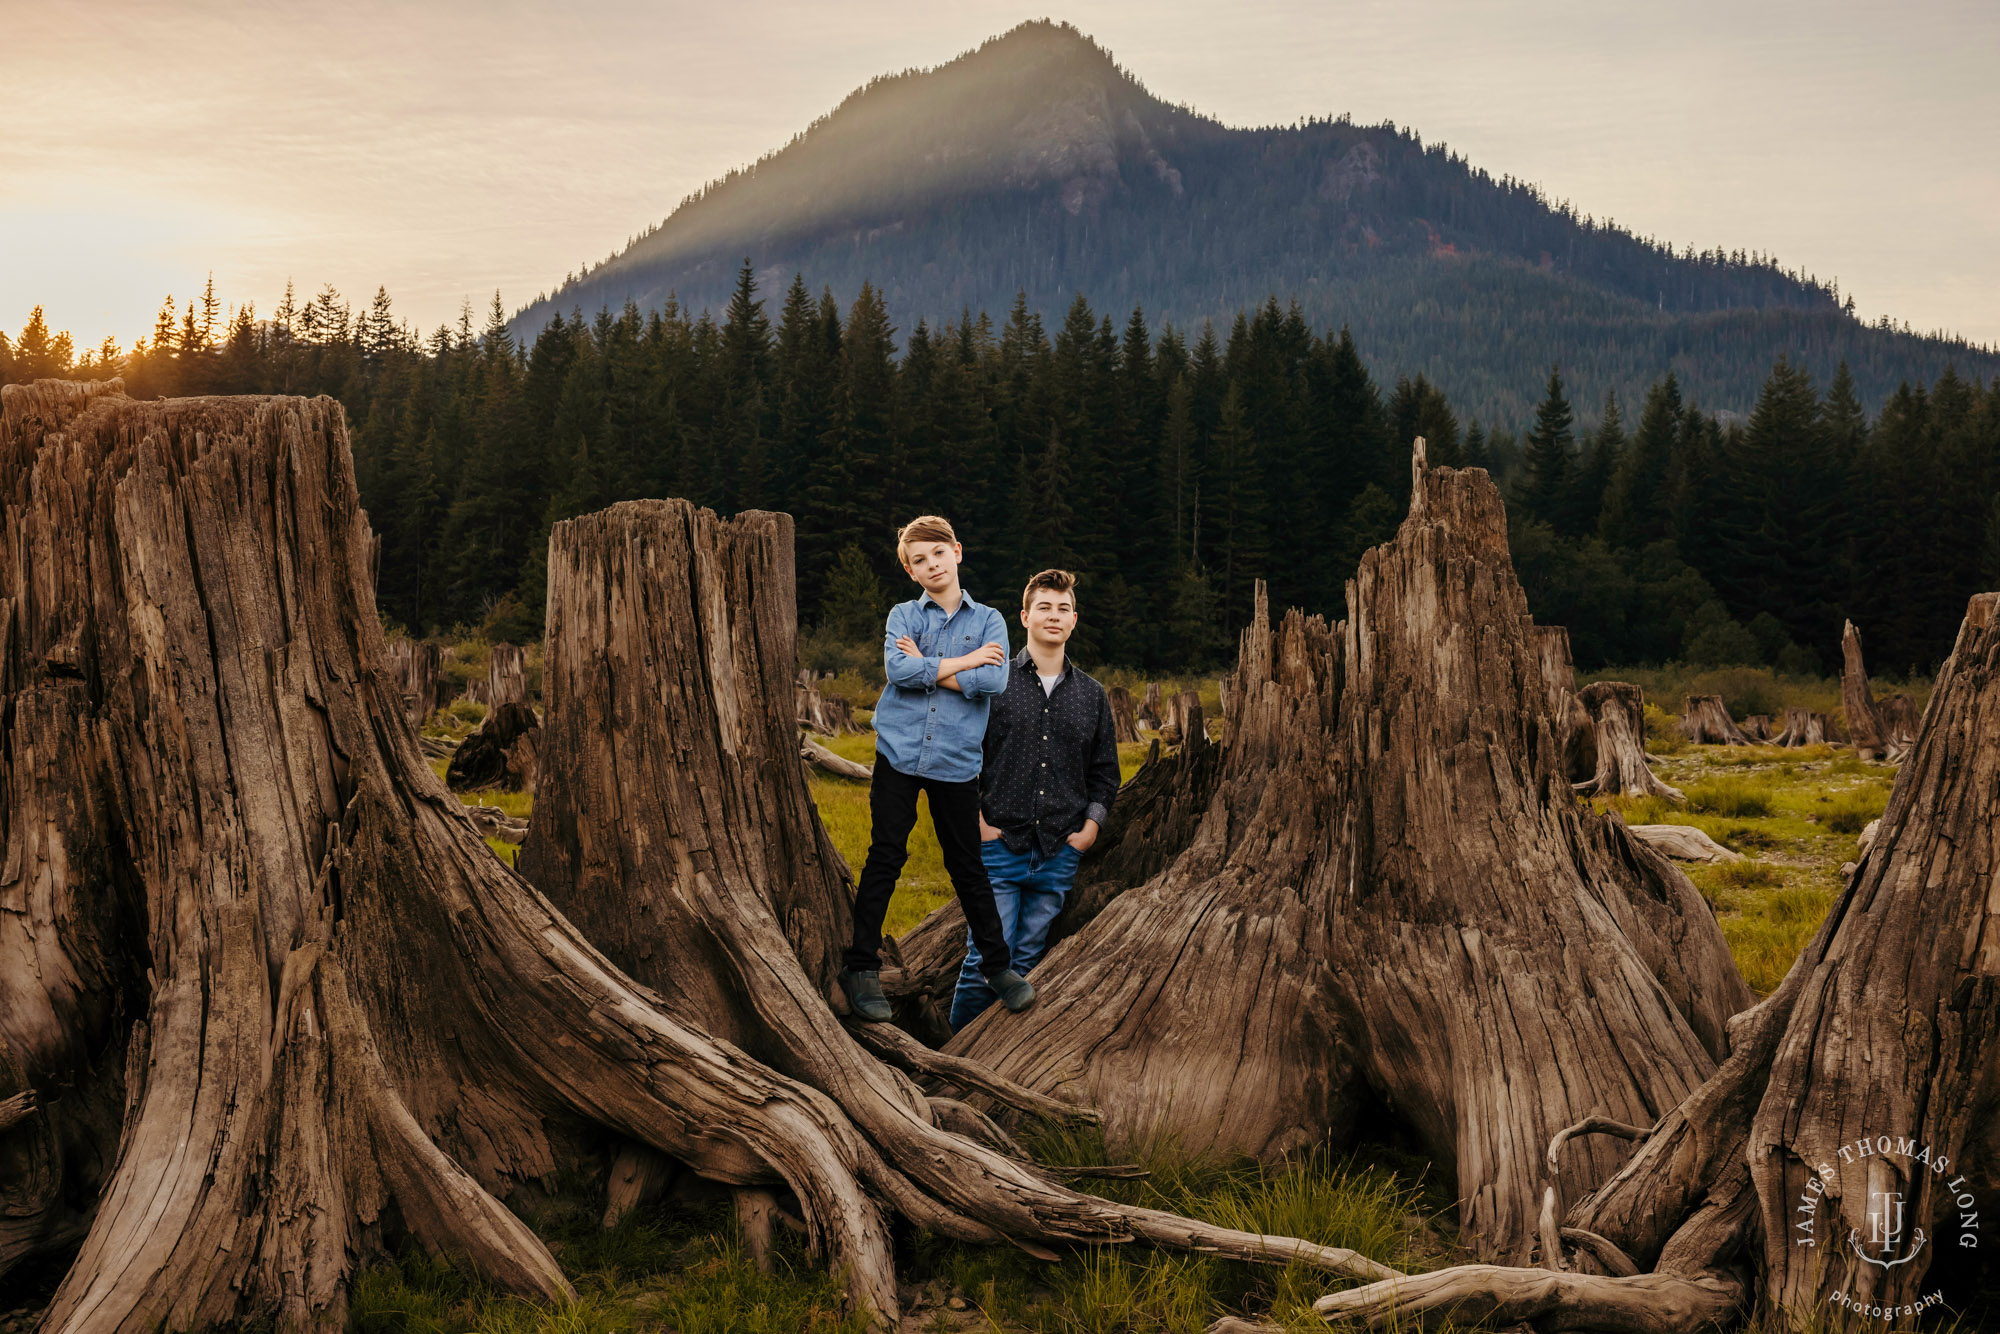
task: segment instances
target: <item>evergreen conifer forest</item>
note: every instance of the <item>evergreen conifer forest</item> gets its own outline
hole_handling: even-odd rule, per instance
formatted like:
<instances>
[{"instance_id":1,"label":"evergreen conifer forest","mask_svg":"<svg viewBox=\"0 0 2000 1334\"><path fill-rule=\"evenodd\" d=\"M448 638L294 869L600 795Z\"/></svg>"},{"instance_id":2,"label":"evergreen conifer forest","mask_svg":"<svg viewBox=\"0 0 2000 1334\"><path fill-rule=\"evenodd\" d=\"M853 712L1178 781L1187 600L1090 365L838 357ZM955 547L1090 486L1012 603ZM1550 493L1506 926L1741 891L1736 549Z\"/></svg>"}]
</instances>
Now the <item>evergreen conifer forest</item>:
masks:
<instances>
[{"instance_id":1,"label":"evergreen conifer forest","mask_svg":"<svg viewBox=\"0 0 2000 1334\"><path fill-rule=\"evenodd\" d=\"M2000 388L1946 371L1932 383L1903 384L1871 413L1844 366L1824 385L1787 360L1769 367L1748 417L1708 411L1663 372L1637 403L1575 396L1558 366L1521 394L1537 408L1519 424L1469 419L1423 376L1379 381L1345 329L1312 327L1297 304L1273 297L1224 328L1154 326L1142 310L1098 311L1081 295L1052 329L1027 304L904 329L871 286L845 307L797 277L782 295L761 291L747 261L721 319L677 305L553 318L529 345L512 338L497 295L482 329L470 314L424 338L397 320L385 291L358 313L330 287L260 319L247 307L224 316L212 289L181 313L170 299L152 336L128 357L109 347L80 357L36 315L17 338L0 338L0 380L121 374L134 397L224 393L328 393L348 410L361 496L380 541L381 611L416 634L482 623L498 638L539 638L547 536L553 523L630 497L681 496L726 514L761 507L797 516L800 618L838 643L871 642L883 607L908 587L892 552L895 525L921 511L947 514L967 545L967 588L1004 609L1028 573L1053 564L1081 573L1080 657L1091 663L1183 672L1224 662L1250 615L1253 581L1268 580L1272 604L1335 613L1362 550L1389 537L1408 506L1410 437L1426 436L1433 462L1488 467L1504 485L1515 561L1538 622L1568 626L1579 668L1638 663L1757 664L1814 674L1835 666L1843 618L1867 627L1871 660L1888 672L1926 671L1947 653L1968 596L2000 578Z\"/></svg>"}]
</instances>

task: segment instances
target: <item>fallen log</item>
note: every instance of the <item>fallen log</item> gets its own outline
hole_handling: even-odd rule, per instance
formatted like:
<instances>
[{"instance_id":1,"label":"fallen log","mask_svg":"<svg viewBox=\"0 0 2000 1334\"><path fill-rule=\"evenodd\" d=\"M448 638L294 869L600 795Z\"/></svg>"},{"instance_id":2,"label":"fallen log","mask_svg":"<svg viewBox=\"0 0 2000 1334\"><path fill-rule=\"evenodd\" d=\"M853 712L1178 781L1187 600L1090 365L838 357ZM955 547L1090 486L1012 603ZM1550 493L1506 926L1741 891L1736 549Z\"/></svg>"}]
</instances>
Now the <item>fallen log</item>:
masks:
<instances>
[{"instance_id":1,"label":"fallen log","mask_svg":"<svg viewBox=\"0 0 2000 1334\"><path fill-rule=\"evenodd\" d=\"M800 753L807 766L841 779L866 782L872 779L872 770L867 766L838 755L810 736L801 736Z\"/></svg>"},{"instance_id":2,"label":"fallen log","mask_svg":"<svg viewBox=\"0 0 2000 1334\"><path fill-rule=\"evenodd\" d=\"M1543 1148L1557 1130L1591 1113L1648 1122L1708 1077L1727 1045L1726 1022L1750 1001L1710 910L1681 872L1572 794L1526 599L1508 561L1503 503L1483 470L1426 469L1418 460L1410 512L1394 540L1367 553L1350 588L1348 620L1334 624L1294 611L1274 622L1261 591L1240 646L1222 771L1191 841L1149 882L1127 889L1037 966L1037 1005L1017 1016L982 1015L947 1046L1037 1090L1099 1107L1111 1144L1171 1133L1186 1152L1274 1157L1308 1145L1348 1143L1360 1116L1394 1119L1455 1174L1464 1243L1484 1256L1525 1258L1535 1243ZM1578 1195L1616 1168L1626 1150L1599 1137L1579 1146L1561 1168L1564 1190Z\"/></svg>"},{"instance_id":3,"label":"fallen log","mask_svg":"<svg viewBox=\"0 0 2000 1334\"><path fill-rule=\"evenodd\" d=\"M1748 745L1752 741L1736 726L1719 695L1685 696L1682 720L1683 733L1692 742L1699 744Z\"/></svg>"},{"instance_id":4,"label":"fallen log","mask_svg":"<svg viewBox=\"0 0 2000 1334\"><path fill-rule=\"evenodd\" d=\"M1716 842L1705 832L1693 826L1670 824L1640 824L1628 826L1629 832L1659 853L1674 860L1704 863L1742 861L1744 857Z\"/></svg>"},{"instance_id":5,"label":"fallen log","mask_svg":"<svg viewBox=\"0 0 2000 1334\"><path fill-rule=\"evenodd\" d=\"M1629 1280L1568 1273L1559 1289L1545 1270L1464 1266L1333 1294L1315 1307L1330 1318L1420 1323L1475 1314L1537 1321L1536 1328L1607 1328L1678 1334L1708 1327L1750 1304L1766 1326L1868 1323L1879 1310L1916 1311L1929 1304L1934 1262L1979 1248L1981 1217L2000 1195L1989 1108L2000 1073L2000 972L1989 904L2000 796L2000 593L1975 596L1877 833L1820 928L1776 991L1732 1025L1730 1055L1711 1077L1659 1120L1623 1168L1569 1209L1568 1227L1603 1238L1647 1271ZM1665 1299L1633 1309L1639 1278L1661 1285Z\"/></svg>"}]
</instances>

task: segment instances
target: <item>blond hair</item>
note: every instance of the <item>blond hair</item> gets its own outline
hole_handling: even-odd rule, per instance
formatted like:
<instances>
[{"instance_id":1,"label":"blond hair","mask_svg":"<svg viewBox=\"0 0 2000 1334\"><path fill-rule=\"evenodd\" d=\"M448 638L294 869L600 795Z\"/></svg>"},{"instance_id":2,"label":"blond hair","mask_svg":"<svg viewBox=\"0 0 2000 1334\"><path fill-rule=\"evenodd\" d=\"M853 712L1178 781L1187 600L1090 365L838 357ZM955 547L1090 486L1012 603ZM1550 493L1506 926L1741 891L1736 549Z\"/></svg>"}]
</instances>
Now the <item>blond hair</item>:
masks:
<instances>
[{"instance_id":1,"label":"blond hair","mask_svg":"<svg viewBox=\"0 0 2000 1334\"><path fill-rule=\"evenodd\" d=\"M1022 611L1028 612L1034 591L1044 589L1057 593L1069 594L1074 609L1076 600L1075 595L1076 577L1069 572L1059 569L1047 569L1032 576L1024 588L1022 599Z\"/></svg>"},{"instance_id":2,"label":"blond hair","mask_svg":"<svg viewBox=\"0 0 2000 1334\"><path fill-rule=\"evenodd\" d=\"M899 562L907 564L907 549L911 544L926 542L941 542L955 545L958 540L951 524L947 519L934 515L922 515L908 522L898 531L897 552Z\"/></svg>"}]
</instances>

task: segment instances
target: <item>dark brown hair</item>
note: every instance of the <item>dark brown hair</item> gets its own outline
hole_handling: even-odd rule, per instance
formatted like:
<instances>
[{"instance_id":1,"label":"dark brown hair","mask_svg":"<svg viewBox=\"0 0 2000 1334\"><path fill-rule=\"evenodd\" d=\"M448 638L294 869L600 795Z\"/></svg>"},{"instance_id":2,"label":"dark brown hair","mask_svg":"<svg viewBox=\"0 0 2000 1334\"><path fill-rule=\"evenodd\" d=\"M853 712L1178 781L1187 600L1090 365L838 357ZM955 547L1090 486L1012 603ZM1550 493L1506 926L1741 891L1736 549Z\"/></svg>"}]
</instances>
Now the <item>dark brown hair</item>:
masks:
<instances>
[{"instance_id":1,"label":"dark brown hair","mask_svg":"<svg viewBox=\"0 0 2000 1334\"><path fill-rule=\"evenodd\" d=\"M1075 595L1076 577L1069 572L1059 569L1047 569L1032 576L1024 588L1022 599L1022 609L1025 613L1029 608L1033 594L1038 589L1046 589L1053 592L1069 594L1074 608L1076 599Z\"/></svg>"}]
</instances>

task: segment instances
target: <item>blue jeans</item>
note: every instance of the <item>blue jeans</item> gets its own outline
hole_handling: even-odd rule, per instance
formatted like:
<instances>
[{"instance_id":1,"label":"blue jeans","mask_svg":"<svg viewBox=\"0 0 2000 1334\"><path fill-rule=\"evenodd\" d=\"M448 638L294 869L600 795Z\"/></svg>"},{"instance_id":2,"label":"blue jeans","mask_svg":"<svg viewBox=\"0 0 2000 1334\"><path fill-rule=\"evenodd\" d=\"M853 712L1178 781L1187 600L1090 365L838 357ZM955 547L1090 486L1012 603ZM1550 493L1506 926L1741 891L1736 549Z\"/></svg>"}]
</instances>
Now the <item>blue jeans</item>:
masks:
<instances>
[{"instance_id":1,"label":"blue jeans","mask_svg":"<svg viewBox=\"0 0 2000 1334\"><path fill-rule=\"evenodd\" d=\"M1025 976L1044 954L1048 930L1060 911L1075 876L1081 854L1065 842L1052 857L1045 858L1032 846L1025 852L1013 853L1002 839L981 842L980 850L1015 971ZM981 955L968 930L967 950L951 1007L950 1025L954 1033L964 1027L998 999L981 970Z\"/></svg>"}]
</instances>

